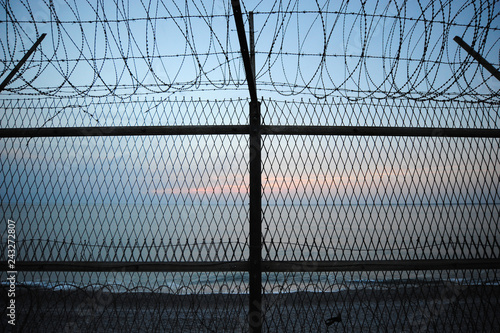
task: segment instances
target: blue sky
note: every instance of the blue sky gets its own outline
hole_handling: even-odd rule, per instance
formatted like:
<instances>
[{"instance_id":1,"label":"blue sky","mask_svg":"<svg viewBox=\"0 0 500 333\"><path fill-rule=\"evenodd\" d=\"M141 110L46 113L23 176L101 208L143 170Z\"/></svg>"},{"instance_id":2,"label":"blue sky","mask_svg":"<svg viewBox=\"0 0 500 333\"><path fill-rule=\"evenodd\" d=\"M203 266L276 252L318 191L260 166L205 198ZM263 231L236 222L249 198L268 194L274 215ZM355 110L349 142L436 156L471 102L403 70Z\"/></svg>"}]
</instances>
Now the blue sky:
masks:
<instances>
[{"instance_id":1,"label":"blue sky","mask_svg":"<svg viewBox=\"0 0 500 333\"><path fill-rule=\"evenodd\" d=\"M247 110L243 104L224 104L219 114L212 119L203 113L209 105L150 103L151 109L144 108L145 103L132 101L202 98L214 101L248 97L235 28L229 1L53 1L49 7L45 1L1 1L0 5L5 10L0 27L1 72L5 75L41 33L48 33L44 42L4 93L6 99L46 97L55 98L56 103L40 104L18 117L9 107L1 118L2 126L90 126L199 124L245 122ZM289 113L263 108L265 122L274 124L357 125L468 126L467 116L455 115L451 124L446 123L446 110L439 109L442 105L452 108L459 104L424 101L457 99L498 101L499 83L493 78L451 40L457 34L497 67L500 62L499 6L495 3L457 1L420 8L416 2L371 2L363 7L362 2L264 1L243 1L244 11L255 10L257 84L259 97L283 100L312 100L312 106L283 108ZM204 203L230 197L237 202L246 200L247 166L247 143L243 137L214 137L182 139L176 138L23 139L6 140L2 151L3 183L9 185L3 200L118 200L141 199L166 201L179 196ZM267 200L278 202L311 199L332 203L338 199L381 202L404 201L405 193L417 201L456 200L456 193L462 193L459 201L499 201L497 182L498 140L447 140L354 139L265 137L264 192ZM478 112L474 117L491 119L480 125L490 128L498 127L498 109L495 103L478 110L464 103L465 112ZM392 98L409 98L423 102L399 108ZM471 171L472 181L456 177L463 170ZM347 97L361 102L349 108L345 108ZM426 113L423 118L414 110L423 105ZM315 105L325 97L336 102ZM429 192L429 198L418 197L421 191ZM373 105L377 99L390 102ZM186 120L185 113L197 115ZM477 155L483 151L492 153L485 156ZM314 107L319 116L309 113ZM441 111L432 115L434 106ZM101 188L108 191L103 199ZM17 186L26 181L30 186Z\"/></svg>"}]
</instances>

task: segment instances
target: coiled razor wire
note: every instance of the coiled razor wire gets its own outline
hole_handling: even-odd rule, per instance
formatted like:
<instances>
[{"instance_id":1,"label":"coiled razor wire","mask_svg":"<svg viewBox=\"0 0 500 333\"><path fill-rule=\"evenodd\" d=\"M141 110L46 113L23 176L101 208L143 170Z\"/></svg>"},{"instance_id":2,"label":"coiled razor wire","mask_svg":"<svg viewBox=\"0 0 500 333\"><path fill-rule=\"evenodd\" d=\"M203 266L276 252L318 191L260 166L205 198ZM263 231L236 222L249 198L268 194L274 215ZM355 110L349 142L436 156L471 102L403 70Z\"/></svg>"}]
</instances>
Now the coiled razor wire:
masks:
<instances>
[{"instance_id":1,"label":"coiled razor wire","mask_svg":"<svg viewBox=\"0 0 500 333\"><path fill-rule=\"evenodd\" d=\"M420 100L468 99L498 103L499 82L451 39L458 35L498 69L500 54L499 4L492 0L408 2L394 1L320 1L276 0L259 2L251 8L242 1L244 12L254 11L255 17L256 74L259 93L267 95L303 96L321 98L340 95L351 99L399 97ZM0 19L0 71L3 77L10 72L40 34L47 32L48 36L6 89L8 93L17 95L82 96L112 96L124 97L143 94L236 90L246 93L245 78L229 0L182 1L144 0L132 3L124 0L90 2L58 0L38 2L0 0L4 13Z\"/></svg>"}]
</instances>

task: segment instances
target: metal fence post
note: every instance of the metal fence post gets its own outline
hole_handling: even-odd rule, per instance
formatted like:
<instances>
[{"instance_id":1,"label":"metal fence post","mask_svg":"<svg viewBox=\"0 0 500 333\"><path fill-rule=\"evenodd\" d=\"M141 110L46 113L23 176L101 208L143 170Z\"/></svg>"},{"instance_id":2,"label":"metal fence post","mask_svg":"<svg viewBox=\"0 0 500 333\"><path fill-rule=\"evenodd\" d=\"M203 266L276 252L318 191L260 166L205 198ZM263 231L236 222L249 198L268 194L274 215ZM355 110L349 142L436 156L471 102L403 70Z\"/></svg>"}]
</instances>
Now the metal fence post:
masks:
<instances>
[{"instance_id":1,"label":"metal fence post","mask_svg":"<svg viewBox=\"0 0 500 333\"><path fill-rule=\"evenodd\" d=\"M250 247L249 290L250 305L249 306L249 318L250 332L261 332L263 318L262 315L262 270L261 266L262 232L261 199L262 201L261 180L261 144L260 121L260 102L250 102L250 176L249 182L250 200Z\"/></svg>"},{"instance_id":2,"label":"metal fence post","mask_svg":"<svg viewBox=\"0 0 500 333\"><path fill-rule=\"evenodd\" d=\"M250 114L249 125L250 129L249 148L249 174L250 220L249 241L250 245L249 262L249 308L248 319L250 332L261 332L263 319L262 312L262 283L261 250L262 246L261 213L261 137L260 104L257 98L254 65L252 64L251 55L249 54L239 0L232 0L231 2L241 50L250 97ZM251 41L252 57L254 59L254 48L253 41ZM252 16L252 25L251 30L253 30L253 13ZM251 36L253 39L253 32Z\"/></svg>"},{"instance_id":3,"label":"metal fence post","mask_svg":"<svg viewBox=\"0 0 500 333\"><path fill-rule=\"evenodd\" d=\"M0 92L4 90L4 88L8 85L11 80L20 69L27 60L36 49L41 42L42 42L46 35L46 33L43 33L18 63L15 67L8 75L3 81L0 85Z\"/></svg>"},{"instance_id":4,"label":"metal fence post","mask_svg":"<svg viewBox=\"0 0 500 333\"><path fill-rule=\"evenodd\" d=\"M500 72L494 67L485 59L477 52L460 38L459 36L456 36L452 39L460 46L470 55L476 60L497 79L500 81Z\"/></svg>"}]
</instances>

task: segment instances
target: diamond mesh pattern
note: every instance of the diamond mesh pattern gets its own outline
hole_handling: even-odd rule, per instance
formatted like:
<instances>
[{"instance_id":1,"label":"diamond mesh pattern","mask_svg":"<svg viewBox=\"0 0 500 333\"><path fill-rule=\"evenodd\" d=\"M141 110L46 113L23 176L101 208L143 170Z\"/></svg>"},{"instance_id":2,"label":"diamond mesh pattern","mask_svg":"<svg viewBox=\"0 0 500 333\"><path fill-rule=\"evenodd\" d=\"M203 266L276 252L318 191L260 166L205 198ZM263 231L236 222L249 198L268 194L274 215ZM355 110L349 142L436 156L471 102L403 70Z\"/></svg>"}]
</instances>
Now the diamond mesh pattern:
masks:
<instances>
[{"instance_id":1,"label":"diamond mesh pattern","mask_svg":"<svg viewBox=\"0 0 500 333\"><path fill-rule=\"evenodd\" d=\"M210 101L198 99L158 99L146 98L140 99L109 97L90 97L88 98L52 98L0 99L0 109L5 110L0 117L0 128L7 128L70 127L89 126L158 126L191 125L243 125L247 123L247 101L243 99L217 101Z\"/></svg>"},{"instance_id":2,"label":"diamond mesh pattern","mask_svg":"<svg viewBox=\"0 0 500 333\"><path fill-rule=\"evenodd\" d=\"M6 189L1 195L3 215L20 222L17 232L19 252L17 260L36 261L54 260L139 261L214 261L247 260L248 208L243 204L247 201L248 173L246 152L248 139L242 136L154 136L141 137L36 138L26 144L26 140L12 139L5 140L1 179Z\"/></svg>"},{"instance_id":3,"label":"diamond mesh pattern","mask_svg":"<svg viewBox=\"0 0 500 333\"><path fill-rule=\"evenodd\" d=\"M1 139L0 201L2 214L17 221L17 261L180 262L212 262L248 260L248 137L241 135L197 135L187 136L91 137ZM273 261L479 259L500 258L500 139L492 138L328 136L288 136L271 134L262 136L263 259ZM499 331L500 325L496 315L499 311L498 270L397 271L315 273L312 261L297 272L263 273L265 331ZM20 272L18 317L27 330L56 330L55 324L63 322L68 331L121 331L133 328L156 331L246 331L248 327L248 272L214 272L152 273L108 272ZM0 119L1 127L183 125L246 124L247 101L237 100L206 102L193 100L153 101L118 100L111 98L98 99L0 101L6 111ZM500 124L496 105L483 103L364 99L360 101L337 98L314 102L263 102L263 124L268 125L391 126L498 129Z\"/></svg>"},{"instance_id":4,"label":"diamond mesh pattern","mask_svg":"<svg viewBox=\"0 0 500 333\"><path fill-rule=\"evenodd\" d=\"M500 254L500 215L498 203L500 199L500 154L500 139L375 137L265 136L263 160L263 207L265 252L264 257L269 260L351 260L388 259L452 259L497 258Z\"/></svg>"},{"instance_id":5,"label":"diamond mesh pattern","mask_svg":"<svg viewBox=\"0 0 500 333\"><path fill-rule=\"evenodd\" d=\"M380 126L458 128L491 128L496 129L500 128L500 117L497 103L480 103L461 100L442 101L434 100L418 101L410 99L375 98L351 99L340 97L334 97L326 99L291 101L264 100L262 104L262 123L266 125L322 126Z\"/></svg>"}]
</instances>

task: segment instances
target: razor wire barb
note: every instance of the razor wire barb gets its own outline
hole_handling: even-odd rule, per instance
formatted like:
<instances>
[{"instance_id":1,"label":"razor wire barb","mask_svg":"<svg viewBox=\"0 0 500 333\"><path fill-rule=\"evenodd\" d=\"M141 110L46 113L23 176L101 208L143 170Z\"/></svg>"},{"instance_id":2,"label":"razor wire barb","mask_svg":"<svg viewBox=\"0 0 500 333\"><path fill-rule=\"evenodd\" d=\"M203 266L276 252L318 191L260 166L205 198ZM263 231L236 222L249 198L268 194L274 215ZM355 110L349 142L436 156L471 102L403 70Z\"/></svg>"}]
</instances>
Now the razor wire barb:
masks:
<instances>
[{"instance_id":1,"label":"razor wire barb","mask_svg":"<svg viewBox=\"0 0 500 333\"><path fill-rule=\"evenodd\" d=\"M497 103L499 83L451 39L458 35L497 68L500 63L498 50L500 46L499 7L496 1L431 1L426 4L394 1L384 2L344 1L339 3L332 1L301 2L297 0L278 0L271 2L261 1L252 8L243 5L243 14L254 11L256 25L256 75L260 93L322 98L339 94L351 99L399 97L421 100L469 99ZM132 9L127 1L70 2L61 0L34 2L23 0L16 2L1 0L0 4L6 14L0 21L4 36L0 41L0 72L4 75L12 69L25 51L43 31L49 36L8 87L9 94L63 97L111 95L121 97L144 94L237 90L244 85L245 78L230 7L230 1L141 1Z\"/></svg>"}]
</instances>

